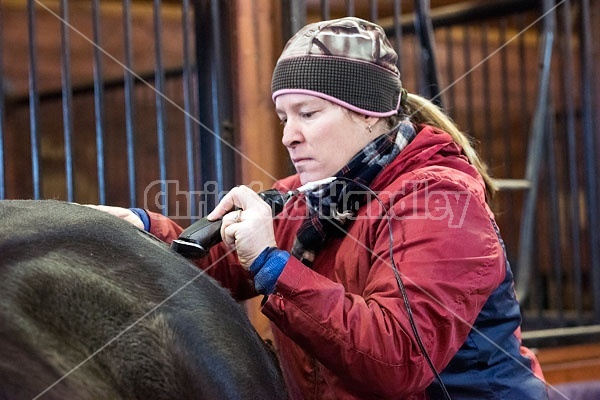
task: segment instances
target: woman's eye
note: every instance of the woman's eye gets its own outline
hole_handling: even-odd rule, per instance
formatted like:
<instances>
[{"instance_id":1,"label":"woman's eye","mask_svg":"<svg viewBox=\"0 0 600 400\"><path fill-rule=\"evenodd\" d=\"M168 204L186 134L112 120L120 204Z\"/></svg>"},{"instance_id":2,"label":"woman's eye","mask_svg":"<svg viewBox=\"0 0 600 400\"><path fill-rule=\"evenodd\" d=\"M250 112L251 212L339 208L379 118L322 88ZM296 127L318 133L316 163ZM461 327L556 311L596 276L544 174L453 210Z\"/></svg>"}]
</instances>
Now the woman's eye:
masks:
<instances>
[{"instance_id":1,"label":"woman's eye","mask_svg":"<svg viewBox=\"0 0 600 400\"><path fill-rule=\"evenodd\" d=\"M285 126L287 121L288 120L283 118L281 119L280 120L280 124L281 126Z\"/></svg>"},{"instance_id":2,"label":"woman's eye","mask_svg":"<svg viewBox=\"0 0 600 400\"><path fill-rule=\"evenodd\" d=\"M303 112L300 114L302 118L309 118L313 116L315 112L311 111L309 112Z\"/></svg>"}]
</instances>

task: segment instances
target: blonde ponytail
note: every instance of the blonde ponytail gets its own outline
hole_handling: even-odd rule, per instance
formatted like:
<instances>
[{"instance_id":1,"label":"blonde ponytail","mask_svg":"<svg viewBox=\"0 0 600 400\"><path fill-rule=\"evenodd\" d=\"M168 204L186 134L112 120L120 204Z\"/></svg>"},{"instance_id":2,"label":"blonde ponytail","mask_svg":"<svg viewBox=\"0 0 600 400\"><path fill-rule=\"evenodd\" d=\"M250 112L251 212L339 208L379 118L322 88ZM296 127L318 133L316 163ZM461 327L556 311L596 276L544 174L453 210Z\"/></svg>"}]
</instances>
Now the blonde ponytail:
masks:
<instances>
[{"instance_id":1,"label":"blonde ponytail","mask_svg":"<svg viewBox=\"0 0 600 400\"><path fill-rule=\"evenodd\" d=\"M480 159L469 138L462 132L458 128L451 119L443 111L430 101L416 94L408 93L406 100L402 105L403 113L408 116L414 123L431 125L440 129L448 133L461 148L471 164L475 167L482 177L485 183L488 201L492 199L498 188L487 171L487 166Z\"/></svg>"}]
</instances>

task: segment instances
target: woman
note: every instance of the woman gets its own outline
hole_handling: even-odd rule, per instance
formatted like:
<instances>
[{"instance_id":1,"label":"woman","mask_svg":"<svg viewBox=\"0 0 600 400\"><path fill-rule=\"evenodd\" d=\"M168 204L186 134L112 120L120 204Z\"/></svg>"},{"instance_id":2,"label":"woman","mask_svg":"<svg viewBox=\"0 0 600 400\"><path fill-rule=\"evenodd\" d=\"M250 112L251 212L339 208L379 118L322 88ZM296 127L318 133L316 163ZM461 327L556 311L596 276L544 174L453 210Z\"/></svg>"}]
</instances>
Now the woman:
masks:
<instances>
[{"instance_id":1,"label":"woman","mask_svg":"<svg viewBox=\"0 0 600 400\"><path fill-rule=\"evenodd\" d=\"M514 294L512 276L494 218L486 202L495 187L467 139L438 108L423 98L405 92L396 66L397 56L380 26L355 18L346 18L307 25L290 39L275 68L272 87L276 111L283 124L283 142L298 173L274 184L284 192L333 176L335 181L318 185L315 189L291 199L277 218L255 192L244 186L232 189L207 217L223 220L221 233L225 243L212 248L209 256L197 262L241 300L263 293L263 312L271 321L278 351L291 399L436 399L450 396L454 399L542 399L547 397L542 374L534 355L520 345L520 310ZM182 229L162 216L141 210L118 212L168 242L176 238Z\"/></svg>"}]
</instances>

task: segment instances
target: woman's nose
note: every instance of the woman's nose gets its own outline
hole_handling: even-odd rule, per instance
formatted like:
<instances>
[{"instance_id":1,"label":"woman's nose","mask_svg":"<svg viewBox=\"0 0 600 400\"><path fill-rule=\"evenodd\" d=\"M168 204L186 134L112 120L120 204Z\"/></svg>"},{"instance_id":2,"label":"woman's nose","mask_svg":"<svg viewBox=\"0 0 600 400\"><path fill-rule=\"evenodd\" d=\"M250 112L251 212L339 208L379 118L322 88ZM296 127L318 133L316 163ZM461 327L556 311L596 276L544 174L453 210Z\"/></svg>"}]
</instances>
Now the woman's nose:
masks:
<instances>
[{"instance_id":1,"label":"woman's nose","mask_svg":"<svg viewBox=\"0 0 600 400\"><path fill-rule=\"evenodd\" d=\"M285 147L293 147L302 141L302 134L300 129L298 125L291 118L286 121L283 131L282 142Z\"/></svg>"}]
</instances>

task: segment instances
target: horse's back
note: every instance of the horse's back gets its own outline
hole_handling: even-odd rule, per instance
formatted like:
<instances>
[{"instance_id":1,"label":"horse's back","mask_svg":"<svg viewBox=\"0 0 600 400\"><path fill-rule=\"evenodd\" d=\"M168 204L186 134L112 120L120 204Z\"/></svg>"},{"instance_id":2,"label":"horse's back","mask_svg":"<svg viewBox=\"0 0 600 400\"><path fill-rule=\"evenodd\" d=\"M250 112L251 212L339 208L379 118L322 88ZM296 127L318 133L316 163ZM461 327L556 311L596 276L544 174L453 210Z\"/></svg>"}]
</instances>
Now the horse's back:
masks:
<instances>
[{"instance_id":1,"label":"horse's back","mask_svg":"<svg viewBox=\"0 0 600 400\"><path fill-rule=\"evenodd\" d=\"M243 310L216 282L152 237L120 219L90 208L56 201L0 201L0 395L0 399L31 399L43 393L40 399L120 399L252 399L285 398L281 375L276 361L253 329Z\"/></svg>"}]
</instances>

